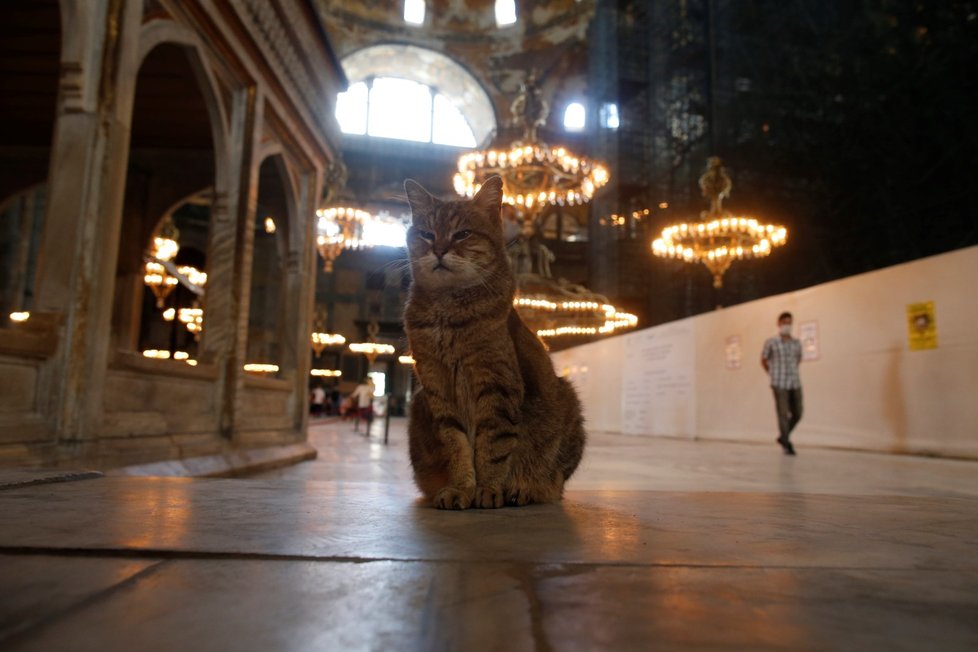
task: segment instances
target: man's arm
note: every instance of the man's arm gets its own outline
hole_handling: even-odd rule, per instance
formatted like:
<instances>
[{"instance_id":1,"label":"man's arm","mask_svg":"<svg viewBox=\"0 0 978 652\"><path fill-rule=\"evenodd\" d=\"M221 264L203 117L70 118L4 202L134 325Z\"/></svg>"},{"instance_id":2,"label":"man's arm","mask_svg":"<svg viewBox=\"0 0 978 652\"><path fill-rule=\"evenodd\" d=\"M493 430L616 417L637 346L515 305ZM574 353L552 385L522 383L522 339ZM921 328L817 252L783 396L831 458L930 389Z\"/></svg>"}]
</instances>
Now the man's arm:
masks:
<instances>
[{"instance_id":1,"label":"man's arm","mask_svg":"<svg viewBox=\"0 0 978 652\"><path fill-rule=\"evenodd\" d=\"M770 349L769 342L766 341L762 350L761 361L761 365L765 371L769 373L769 364L768 359L770 356Z\"/></svg>"}]
</instances>

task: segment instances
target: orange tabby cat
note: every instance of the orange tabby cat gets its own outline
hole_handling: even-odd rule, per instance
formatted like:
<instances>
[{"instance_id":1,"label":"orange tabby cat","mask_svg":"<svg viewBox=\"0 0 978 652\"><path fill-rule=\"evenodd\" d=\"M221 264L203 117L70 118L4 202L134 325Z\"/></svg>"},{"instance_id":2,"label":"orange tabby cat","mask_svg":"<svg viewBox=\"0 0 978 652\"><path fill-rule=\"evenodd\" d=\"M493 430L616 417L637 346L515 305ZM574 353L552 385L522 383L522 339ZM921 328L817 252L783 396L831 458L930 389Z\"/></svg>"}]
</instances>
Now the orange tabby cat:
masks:
<instances>
[{"instance_id":1,"label":"orange tabby cat","mask_svg":"<svg viewBox=\"0 0 978 652\"><path fill-rule=\"evenodd\" d=\"M497 176L488 180L472 200L440 201L411 179L404 182L413 217L407 236L412 279L404 320L422 389L414 395L409 422L410 457L417 485L435 507L443 509L489 508L559 501L565 483L581 460L585 439L580 403L570 383L556 375L549 357L539 339L525 326L513 307L515 280L506 256L501 221L502 180Z\"/></svg>"}]
</instances>

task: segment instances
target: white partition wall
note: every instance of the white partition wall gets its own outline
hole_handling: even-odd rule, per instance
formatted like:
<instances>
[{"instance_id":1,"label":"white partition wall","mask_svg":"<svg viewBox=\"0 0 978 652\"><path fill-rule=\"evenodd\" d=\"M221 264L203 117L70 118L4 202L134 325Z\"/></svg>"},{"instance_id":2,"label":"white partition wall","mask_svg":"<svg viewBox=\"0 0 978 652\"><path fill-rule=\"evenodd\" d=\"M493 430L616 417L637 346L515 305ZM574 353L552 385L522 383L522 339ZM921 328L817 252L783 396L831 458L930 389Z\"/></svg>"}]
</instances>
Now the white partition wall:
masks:
<instances>
[{"instance_id":1,"label":"white partition wall","mask_svg":"<svg viewBox=\"0 0 978 652\"><path fill-rule=\"evenodd\" d=\"M640 435L770 442L777 436L774 408L767 377L759 363L763 340L775 334L777 314L786 310L794 314L796 338L803 327L810 343L801 369L806 413L793 438L801 446L826 446L894 452L978 458L978 247L972 247L639 331L552 354L556 368L578 386L590 430ZM908 305L933 301L938 347L912 350L909 341Z\"/></svg>"}]
</instances>

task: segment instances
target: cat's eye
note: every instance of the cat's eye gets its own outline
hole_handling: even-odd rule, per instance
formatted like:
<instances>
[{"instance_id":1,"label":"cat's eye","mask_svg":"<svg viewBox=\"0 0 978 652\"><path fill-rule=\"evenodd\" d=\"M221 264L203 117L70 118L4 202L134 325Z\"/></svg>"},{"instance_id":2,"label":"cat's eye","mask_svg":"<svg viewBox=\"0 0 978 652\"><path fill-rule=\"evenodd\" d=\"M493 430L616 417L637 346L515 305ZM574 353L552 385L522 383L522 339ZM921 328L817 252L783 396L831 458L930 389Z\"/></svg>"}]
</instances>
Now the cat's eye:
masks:
<instances>
[{"instance_id":1,"label":"cat's eye","mask_svg":"<svg viewBox=\"0 0 978 652\"><path fill-rule=\"evenodd\" d=\"M415 231L419 237L429 242L433 242L435 238L434 234L428 231L420 230Z\"/></svg>"},{"instance_id":2,"label":"cat's eye","mask_svg":"<svg viewBox=\"0 0 978 652\"><path fill-rule=\"evenodd\" d=\"M452 237L453 241L459 241L463 240L467 238L471 235L471 231L467 230L462 230L454 233Z\"/></svg>"}]
</instances>

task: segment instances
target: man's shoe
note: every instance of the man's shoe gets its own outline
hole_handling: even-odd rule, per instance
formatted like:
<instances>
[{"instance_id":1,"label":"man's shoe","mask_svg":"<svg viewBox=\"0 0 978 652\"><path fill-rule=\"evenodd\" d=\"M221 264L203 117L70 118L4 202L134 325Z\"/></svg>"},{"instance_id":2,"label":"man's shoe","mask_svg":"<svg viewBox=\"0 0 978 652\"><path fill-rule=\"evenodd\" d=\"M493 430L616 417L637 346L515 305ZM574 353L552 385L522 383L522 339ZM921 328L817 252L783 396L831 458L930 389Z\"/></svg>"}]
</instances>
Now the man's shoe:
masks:
<instances>
[{"instance_id":1,"label":"man's shoe","mask_svg":"<svg viewBox=\"0 0 978 652\"><path fill-rule=\"evenodd\" d=\"M782 444L786 455L795 456L796 454L793 445L787 441Z\"/></svg>"}]
</instances>

